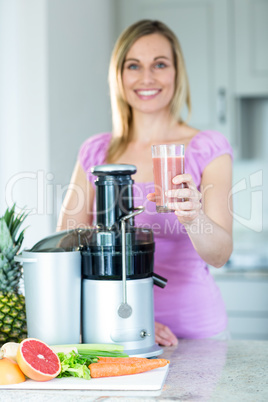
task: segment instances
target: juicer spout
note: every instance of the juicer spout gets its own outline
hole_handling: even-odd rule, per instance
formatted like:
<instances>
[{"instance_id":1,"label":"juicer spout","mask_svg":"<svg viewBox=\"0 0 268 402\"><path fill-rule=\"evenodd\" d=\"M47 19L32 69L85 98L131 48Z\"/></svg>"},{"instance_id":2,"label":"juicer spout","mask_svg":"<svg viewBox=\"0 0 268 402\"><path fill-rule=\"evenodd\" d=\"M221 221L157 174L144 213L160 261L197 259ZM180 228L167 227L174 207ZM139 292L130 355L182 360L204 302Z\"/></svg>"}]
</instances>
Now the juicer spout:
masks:
<instances>
[{"instance_id":1,"label":"juicer spout","mask_svg":"<svg viewBox=\"0 0 268 402\"><path fill-rule=\"evenodd\" d=\"M152 276L154 285L156 285L162 288L164 288L165 287L167 283L167 279L155 273L154 272Z\"/></svg>"}]
</instances>

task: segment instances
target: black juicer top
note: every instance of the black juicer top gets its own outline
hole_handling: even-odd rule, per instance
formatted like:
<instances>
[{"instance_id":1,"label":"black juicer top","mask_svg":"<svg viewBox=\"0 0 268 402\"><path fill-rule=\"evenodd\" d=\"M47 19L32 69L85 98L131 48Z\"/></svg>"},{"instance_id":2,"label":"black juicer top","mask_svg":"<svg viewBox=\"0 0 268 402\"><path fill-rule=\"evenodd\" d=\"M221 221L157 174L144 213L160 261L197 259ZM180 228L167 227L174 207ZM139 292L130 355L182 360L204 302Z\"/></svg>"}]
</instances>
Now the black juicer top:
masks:
<instances>
[{"instance_id":1,"label":"black juicer top","mask_svg":"<svg viewBox=\"0 0 268 402\"><path fill-rule=\"evenodd\" d=\"M97 176L95 181L96 189L96 209L97 213L96 222L97 227L103 229L111 229L120 227L120 219L130 213L134 210L133 199L133 191L132 186L134 182L131 177L131 175L137 172L136 166L125 164L108 164L104 165L99 165L91 168L92 173ZM134 221L131 217L127 222L127 226L134 226Z\"/></svg>"},{"instance_id":2,"label":"black juicer top","mask_svg":"<svg viewBox=\"0 0 268 402\"><path fill-rule=\"evenodd\" d=\"M82 260L83 274L84 278L93 279L122 279L122 256L123 244L122 219L127 217L134 212L133 193L133 182L131 175L137 172L136 166L125 164L108 164L92 167L91 171L96 177L95 183L96 187L96 227L93 229L88 238L88 246L82 250ZM134 216L125 220L125 243L127 277L132 279L151 276L153 271L154 240L152 231L138 229L134 227Z\"/></svg>"}]
</instances>

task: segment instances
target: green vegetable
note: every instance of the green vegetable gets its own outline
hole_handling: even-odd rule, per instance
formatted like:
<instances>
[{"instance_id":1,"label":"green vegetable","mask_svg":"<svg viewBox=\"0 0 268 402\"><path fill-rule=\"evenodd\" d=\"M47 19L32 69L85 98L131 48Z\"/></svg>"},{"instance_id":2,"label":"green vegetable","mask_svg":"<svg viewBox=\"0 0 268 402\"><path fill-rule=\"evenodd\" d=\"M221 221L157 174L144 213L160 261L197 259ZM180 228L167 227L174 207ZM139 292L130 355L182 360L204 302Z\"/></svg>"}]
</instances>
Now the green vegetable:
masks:
<instances>
[{"instance_id":1,"label":"green vegetable","mask_svg":"<svg viewBox=\"0 0 268 402\"><path fill-rule=\"evenodd\" d=\"M63 352L59 352L58 354L61 364L61 371L57 378L68 377L72 376L77 377L89 380L91 377L89 367L88 369L89 364L99 361L96 357L92 357L94 358L84 357L73 351L66 354Z\"/></svg>"},{"instance_id":2,"label":"green vegetable","mask_svg":"<svg viewBox=\"0 0 268 402\"><path fill-rule=\"evenodd\" d=\"M72 350L66 353L62 351L57 353L59 357L61 364L61 371L58 377L59 378L72 376L87 379L91 379L90 372L88 366L92 363L96 363L98 360L98 356L115 357L128 357L128 355L123 352L125 346L114 344L75 344L71 345L55 345L51 347L55 349L55 352L58 348L63 350L67 348Z\"/></svg>"},{"instance_id":3,"label":"green vegetable","mask_svg":"<svg viewBox=\"0 0 268 402\"><path fill-rule=\"evenodd\" d=\"M85 357L96 357L100 356L109 357L129 357L129 355L122 352L115 352L109 351L109 352L101 350L98 350L94 351L89 351L89 353L86 351L80 352L82 351L78 351L80 355L84 356Z\"/></svg>"},{"instance_id":4,"label":"green vegetable","mask_svg":"<svg viewBox=\"0 0 268 402\"><path fill-rule=\"evenodd\" d=\"M128 355L124 353L124 346L116 344L75 344L71 345L55 345L51 347L63 347L76 348L76 349L80 355L91 357L103 356L112 357L128 357Z\"/></svg>"}]
</instances>

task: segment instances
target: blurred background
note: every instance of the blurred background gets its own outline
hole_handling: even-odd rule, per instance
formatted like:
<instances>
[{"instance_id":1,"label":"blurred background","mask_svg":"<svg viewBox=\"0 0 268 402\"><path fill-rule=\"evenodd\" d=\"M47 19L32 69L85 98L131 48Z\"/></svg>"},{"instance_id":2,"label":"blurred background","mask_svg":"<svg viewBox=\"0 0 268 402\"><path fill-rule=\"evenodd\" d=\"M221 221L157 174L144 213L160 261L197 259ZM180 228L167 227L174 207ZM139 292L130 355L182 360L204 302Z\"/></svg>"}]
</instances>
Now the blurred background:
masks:
<instances>
[{"instance_id":1,"label":"blurred background","mask_svg":"<svg viewBox=\"0 0 268 402\"><path fill-rule=\"evenodd\" d=\"M25 207L32 211L27 219L24 247L31 247L40 239L54 232L61 204L82 142L94 134L111 130L111 117L107 77L110 55L116 39L122 30L130 24L142 18L158 19L168 24L177 35L181 43L189 75L193 104L193 111L190 124L200 129L218 130L228 138L234 150L233 205L234 225L234 254L222 270L211 269L224 296L228 311L232 337L251 339L268 339L268 182L267 178L268 162L268 0L38 0L0 0L0 214L15 201L19 209Z\"/></svg>"}]
</instances>

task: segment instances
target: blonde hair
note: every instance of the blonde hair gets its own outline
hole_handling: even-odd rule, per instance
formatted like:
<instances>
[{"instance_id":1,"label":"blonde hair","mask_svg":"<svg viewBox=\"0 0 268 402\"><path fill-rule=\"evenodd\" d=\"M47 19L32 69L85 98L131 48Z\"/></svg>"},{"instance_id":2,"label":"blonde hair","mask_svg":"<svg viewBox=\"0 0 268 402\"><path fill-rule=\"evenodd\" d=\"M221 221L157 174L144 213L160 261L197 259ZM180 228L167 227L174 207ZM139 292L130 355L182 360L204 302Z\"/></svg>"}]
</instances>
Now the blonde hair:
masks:
<instances>
[{"instance_id":1,"label":"blonde hair","mask_svg":"<svg viewBox=\"0 0 268 402\"><path fill-rule=\"evenodd\" d=\"M122 75L125 59L128 52L134 43L140 38L147 35L158 33L168 39L171 45L174 59L175 72L175 91L170 106L171 116L179 122L183 122L181 115L182 108L186 104L189 116L191 112L191 104L189 83L183 56L180 44L175 34L162 22L153 20L142 20L135 23L122 32L115 45L112 53L109 70L109 79L111 106L112 111L113 137L108 150L107 161L112 162L123 153L131 139L130 136L130 128L132 120L132 112L131 108L125 100L124 91L122 80Z\"/></svg>"}]
</instances>

